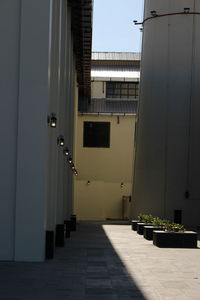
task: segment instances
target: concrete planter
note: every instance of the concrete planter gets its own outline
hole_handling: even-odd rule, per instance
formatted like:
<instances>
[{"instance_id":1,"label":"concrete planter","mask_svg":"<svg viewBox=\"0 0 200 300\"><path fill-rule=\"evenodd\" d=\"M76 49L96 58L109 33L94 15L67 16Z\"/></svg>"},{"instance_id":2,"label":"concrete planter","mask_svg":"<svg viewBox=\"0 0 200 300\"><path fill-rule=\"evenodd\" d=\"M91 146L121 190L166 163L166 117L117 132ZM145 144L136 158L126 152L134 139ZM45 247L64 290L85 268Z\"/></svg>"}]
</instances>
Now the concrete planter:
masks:
<instances>
[{"instance_id":1,"label":"concrete planter","mask_svg":"<svg viewBox=\"0 0 200 300\"><path fill-rule=\"evenodd\" d=\"M177 248L197 248L197 233L192 231L178 232L173 232L157 231L153 231L153 244L158 247Z\"/></svg>"},{"instance_id":2,"label":"concrete planter","mask_svg":"<svg viewBox=\"0 0 200 300\"><path fill-rule=\"evenodd\" d=\"M148 226L152 224L143 223L139 223L141 222L137 223L137 232L139 235L143 235L144 233L144 226Z\"/></svg>"},{"instance_id":3,"label":"concrete planter","mask_svg":"<svg viewBox=\"0 0 200 300\"><path fill-rule=\"evenodd\" d=\"M140 221L136 220L132 220L131 223L132 230L137 231L137 223Z\"/></svg>"},{"instance_id":4,"label":"concrete planter","mask_svg":"<svg viewBox=\"0 0 200 300\"><path fill-rule=\"evenodd\" d=\"M152 226L144 226L144 230L143 228L144 233L143 234L145 239L149 240L153 240L153 231L156 230L162 231L164 230L160 227Z\"/></svg>"}]
</instances>

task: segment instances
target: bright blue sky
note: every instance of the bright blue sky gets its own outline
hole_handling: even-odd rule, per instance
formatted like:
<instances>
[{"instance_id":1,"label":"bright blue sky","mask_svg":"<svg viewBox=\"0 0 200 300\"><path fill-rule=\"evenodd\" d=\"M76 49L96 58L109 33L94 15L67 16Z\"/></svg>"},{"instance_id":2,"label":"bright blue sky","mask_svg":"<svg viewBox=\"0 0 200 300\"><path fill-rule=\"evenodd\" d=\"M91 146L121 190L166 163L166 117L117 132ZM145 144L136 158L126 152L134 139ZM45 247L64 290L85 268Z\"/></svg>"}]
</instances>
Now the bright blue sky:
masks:
<instances>
[{"instance_id":1,"label":"bright blue sky","mask_svg":"<svg viewBox=\"0 0 200 300\"><path fill-rule=\"evenodd\" d=\"M134 26L133 20L141 21L143 17L143 12L144 0L94 0L93 33L93 51L118 52L140 52L142 34L139 30L140 26Z\"/></svg>"}]
</instances>

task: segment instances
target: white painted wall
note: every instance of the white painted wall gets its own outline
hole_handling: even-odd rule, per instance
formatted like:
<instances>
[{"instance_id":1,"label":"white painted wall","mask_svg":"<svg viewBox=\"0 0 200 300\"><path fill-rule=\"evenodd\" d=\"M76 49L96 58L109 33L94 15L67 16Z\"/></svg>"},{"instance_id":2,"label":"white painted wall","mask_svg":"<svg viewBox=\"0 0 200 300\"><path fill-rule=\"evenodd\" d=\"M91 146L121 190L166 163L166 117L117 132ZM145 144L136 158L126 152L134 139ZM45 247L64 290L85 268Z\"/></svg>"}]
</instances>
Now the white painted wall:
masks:
<instances>
[{"instance_id":1,"label":"white painted wall","mask_svg":"<svg viewBox=\"0 0 200 300\"><path fill-rule=\"evenodd\" d=\"M32 0L2 0L0 4L0 32L2 39L0 61L0 93L2 118L0 160L1 165L0 186L1 193L0 210L0 260L31 261L43 261L45 253L45 230L55 231L56 224L61 223L72 213L72 173L64 159L62 149L57 146L57 138L61 133L65 138L66 144L73 152L73 135L74 117L73 113L75 93L71 90L76 87L75 64L72 41L70 12L66 1ZM47 116L53 112L57 117L57 126L54 130L47 125Z\"/></svg>"},{"instance_id":2,"label":"white painted wall","mask_svg":"<svg viewBox=\"0 0 200 300\"><path fill-rule=\"evenodd\" d=\"M19 1L6 0L8 1L0 1L0 34L1 38L0 73L0 89L1 99L0 103L1 119L0 133L1 139L1 153L0 158L1 172L0 189L1 193L0 208L0 238L1 242L0 253L0 259L5 260L13 259L14 253L13 246L14 248L14 225L16 181L16 162L17 150L16 146L17 124L18 98L19 89L18 84L19 66L18 62L19 54L19 43L20 25L19 21L20 11ZM9 34L5 34L5 29L6 27Z\"/></svg>"},{"instance_id":3,"label":"white painted wall","mask_svg":"<svg viewBox=\"0 0 200 300\"><path fill-rule=\"evenodd\" d=\"M74 209L78 219L81 220L104 220L107 218L118 219L122 219L122 196L130 196L132 189L132 167L134 152L134 142L135 116L120 116L119 118L116 116L99 116L79 115L77 124L76 163L78 171L78 175L75 179L75 186ZM83 147L83 131L85 121L100 122L110 122L110 147L108 148ZM121 182L124 185L121 187ZM86 183L90 181L89 185Z\"/></svg>"},{"instance_id":4,"label":"white painted wall","mask_svg":"<svg viewBox=\"0 0 200 300\"><path fill-rule=\"evenodd\" d=\"M142 212L149 213L173 219L174 210L179 209L183 211L183 223L194 225L199 224L200 192L199 180L200 176L200 165L199 154L200 150L199 133L199 118L200 106L198 97L200 82L199 72L200 68L200 15L185 15L166 16L147 20L144 25L143 38L143 49L141 67L141 85L138 129L137 134L137 140L133 200L133 217ZM190 7L190 11L200 12L200 0L182 0L165 1L145 0L145 19L151 16L150 11L155 10L158 15L179 12L183 12L184 7ZM190 198L185 197L186 190L190 192Z\"/></svg>"}]
</instances>

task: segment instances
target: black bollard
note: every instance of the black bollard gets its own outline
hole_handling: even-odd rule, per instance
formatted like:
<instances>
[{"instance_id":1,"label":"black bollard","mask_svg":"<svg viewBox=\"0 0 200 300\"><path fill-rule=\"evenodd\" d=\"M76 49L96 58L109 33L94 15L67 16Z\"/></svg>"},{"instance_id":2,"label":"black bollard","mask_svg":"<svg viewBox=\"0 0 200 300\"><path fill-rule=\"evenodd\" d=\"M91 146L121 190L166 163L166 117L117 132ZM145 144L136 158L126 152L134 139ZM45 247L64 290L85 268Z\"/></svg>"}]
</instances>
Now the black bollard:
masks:
<instances>
[{"instance_id":1,"label":"black bollard","mask_svg":"<svg viewBox=\"0 0 200 300\"><path fill-rule=\"evenodd\" d=\"M54 256L54 231L46 231L46 237L45 252L45 258L48 259L52 259Z\"/></svg>"},{"instance_id":2,"label":"black bollard","mask_svg":"<svg viewBox=\"0 0 200 300\"><path fill-rule=\"evenodd\" d=\"M64 228L64 224L57 224L56 227L56 238L55 243L56 247L64 247L65 243Z\"/></svg>"},{"instance_id":3,"label":"black bollard","mask_svg":"<svg viewBox=\"0 0 200 300\"><path fill-rule=\"evenodd\" d=\"M64 221L65 229L65 238L70 238L70 225L71 221L70 220L66 220Z\"/></svg>"},{"instance_id":4,"label":"black bollard","mask_svg":"<svg viewBox=\"0 0 200 300\"><path fill-rule=\"evenodd\" d=\"M71 215L70 222L70 230L72 231L76 231L76 215L72 214L74 215Z\"/></svg>"}]
</instances>

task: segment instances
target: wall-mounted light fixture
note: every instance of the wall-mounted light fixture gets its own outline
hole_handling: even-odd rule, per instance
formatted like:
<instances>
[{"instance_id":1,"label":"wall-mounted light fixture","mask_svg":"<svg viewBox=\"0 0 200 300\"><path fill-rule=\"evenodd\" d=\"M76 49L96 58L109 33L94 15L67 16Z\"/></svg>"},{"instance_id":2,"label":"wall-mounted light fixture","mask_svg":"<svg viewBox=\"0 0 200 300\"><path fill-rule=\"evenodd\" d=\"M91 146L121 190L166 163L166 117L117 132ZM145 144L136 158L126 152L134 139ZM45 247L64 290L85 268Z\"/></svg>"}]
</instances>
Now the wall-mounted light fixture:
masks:
<instances>
[{"instance_id":1,"label":"wall-mounted light fixture","mask_svg":"<svg viewBox=\"0 0 200 300\"><path fill-rule=\"evenodd\" d=\"M154 10L153 10L150 12L153 17L156 17L157 16L157 12Z\"/></svg>"},{"instance_id":2,"label":"wall-mounted light fixture","mask_svg":"<svg viewBox=\"0 0 200 300\"><path fill-rule=\"evenodd\" d=\"M68 160L69 164L73 164L71 163L73 162L71 157L69 157Z\"/></svg>"},{"instance_id":3,"label":"wall-mounted light fixture","mask_svg":"<svg viewBox=\"0 0 200 300\"><path fill-rule=\"evenodd\" d=\"M61 147L65 146L64 145L64 138L61 134L57 139L57 145Z\"/></svg>"},{"instance_id":4,"label":"wall-mounted light fixture","mask_svg":"<svg viewBox=\"0 0 200 300\"><path fill-rule=\"evenodd\" d=\"M184 8L184 13L189 13L190 12L190 8Z\"/></svg>"},{"instance_id":5,"label":"wall-mounted light fixture","mask_svg":"<svg viewBox=\"0 0 200 300\"><path fill-rule=\"evenodd\" d=\"M124 183L122 182L121 181L120 187L123 188L124 187Z\"/></svg>"},{"instance_id":6,"label":"wall-mounted light fixture","mask_svg":"<svg viewBox=\"0 0 200 300\"><path fill-rule=\"evenodd\" d=\"M69 156L69 149L67 147L63 149L63 153L65 156Z\"/></svg>"},{"instance_id":7,"label":"wall-mounted light fixture","mask_svg":"<svg viewBox=\"0 0 200 300\"><path fill-rule=\"evenodd\" d=\"M88 180L86 184L89 185L92 183Z\"/></svg>"},{"instance_id":8,"label":"wall-mounted light fixture","mask_svg":"<svg viewBox=\"0 0 200 300\"><path fill-rule=\"evenodd\" d=\"M57 124L57 120L56 115L55 113L51 113L49 117L48 115L47 121L50 127L55 128Z\"/></svg>"}]
</instances>

